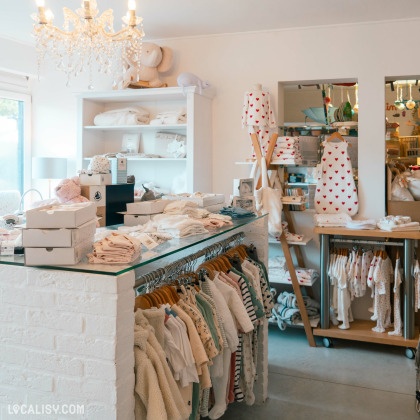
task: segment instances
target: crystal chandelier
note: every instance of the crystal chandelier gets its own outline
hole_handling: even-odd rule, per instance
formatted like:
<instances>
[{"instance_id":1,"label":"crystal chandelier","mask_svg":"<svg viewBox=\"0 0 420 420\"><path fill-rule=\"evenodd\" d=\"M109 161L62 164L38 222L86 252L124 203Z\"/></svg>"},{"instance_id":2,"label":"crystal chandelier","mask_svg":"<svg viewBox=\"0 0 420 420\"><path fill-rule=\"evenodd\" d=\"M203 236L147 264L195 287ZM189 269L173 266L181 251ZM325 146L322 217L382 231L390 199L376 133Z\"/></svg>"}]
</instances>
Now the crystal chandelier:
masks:
<instances>
[{"instance_id":1,"label":"crystal chandelier","mask_svg":"<svg viewBox=\"0 0 420 420\"><path fill-rule=\"evenodd\" d=\"M81 7L74 12L67 8L63 8L64 16L64 23L63 30L53 25L53 14L50 9L45 9L45 0L36 0L38 14L34 13L30 16L35 20L33 34L36 39L36 47L38 55L38 74L40 70L40 66L46 55L51 57L57 69L64 72L67 76L67 85L69 85L71 77L76 77L83 72L89 72L89 89L93 89L93 72L95 68L99 72L112 75L115 87L118 79L122 78L131 65L138 65L144 33L142 27L142 18L135 15L136 4L134 0L128 0L128 14L122 18L124 27L116 33L113 27L113 10L109 9L99 16L96 0L83 0Z\"/></svg>"}]
</instances>

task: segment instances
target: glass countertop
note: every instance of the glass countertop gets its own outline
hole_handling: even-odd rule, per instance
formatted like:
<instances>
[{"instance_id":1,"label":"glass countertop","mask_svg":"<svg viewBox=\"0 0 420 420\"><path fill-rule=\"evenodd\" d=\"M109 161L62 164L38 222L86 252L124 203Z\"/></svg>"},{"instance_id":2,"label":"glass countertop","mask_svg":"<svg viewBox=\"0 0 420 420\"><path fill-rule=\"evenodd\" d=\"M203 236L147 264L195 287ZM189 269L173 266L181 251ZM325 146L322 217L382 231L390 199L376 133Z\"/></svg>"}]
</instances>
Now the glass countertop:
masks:
<instances>
[{"instance_id":1,"label":"glass countertop","mask_svg":"<svg viewBox=\"0 0 420 420\"><path fill-rule=\"evenodd\" d=\"M234 220L232 225L210 231L205 234L192 236L184 238L175 238L148 251L143 251L141 257L131 264L122 265L106 264L90 264L86 256L82 261L75 265L67 266L53 266L49 265L41 266L34 266L38 268L89 273L107 275L119 275L175 254L188 249L229 232L235 233L234 231L266 216L246 218L239 220ZM24 266L24 255L16 255L12 256L0 256L0 264L7 265ZM115 230L122 224L114 226L109 226L108 229Z\"/></svg>"}]
</instances>

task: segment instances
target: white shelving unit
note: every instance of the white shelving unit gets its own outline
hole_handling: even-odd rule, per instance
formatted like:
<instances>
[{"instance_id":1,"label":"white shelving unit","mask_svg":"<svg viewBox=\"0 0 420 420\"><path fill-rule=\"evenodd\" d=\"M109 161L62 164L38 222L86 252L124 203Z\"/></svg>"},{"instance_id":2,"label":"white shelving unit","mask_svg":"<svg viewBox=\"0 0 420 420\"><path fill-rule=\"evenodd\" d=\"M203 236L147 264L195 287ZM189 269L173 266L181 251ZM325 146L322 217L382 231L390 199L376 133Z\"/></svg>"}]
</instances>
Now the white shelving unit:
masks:
<instances>
[{"instance_id":1,"label":"white shelving unit","mask_svg":"<svg viewBox=\"0 0 420 420\"><path fill-rule=\"evenodd\" d=\"M181 184L185 181L185 192L191 193L196 191L211 192L212 132L212 104L213 92L209 89L205 90L201 96L196 87L188 87L184 90L179 87L164 88L98 92L86 92L78 95L78 126L77 169L87 168L89 161L93 156L108 153L115 153L120 152L123 134L134 133L140 133L140 148L139 152L149 154L161 154L167 146L165 140L156 140L156 133L161 132L180 134L186 136L186 144L187 154L186 158L179 159L167 157L161 158L141 158L134 156L128 156L128 174L135 176L137 186L141 183L153 181L156 185L171 192L174 180ZM185 110L187 115L187 122L183 124L161 125L107 126L95 126L93 122L96 115L109 110L129 107L141 107L149 110L151 119L155 117L157 113L166 111Z\"/></svg>"}]
</instances>

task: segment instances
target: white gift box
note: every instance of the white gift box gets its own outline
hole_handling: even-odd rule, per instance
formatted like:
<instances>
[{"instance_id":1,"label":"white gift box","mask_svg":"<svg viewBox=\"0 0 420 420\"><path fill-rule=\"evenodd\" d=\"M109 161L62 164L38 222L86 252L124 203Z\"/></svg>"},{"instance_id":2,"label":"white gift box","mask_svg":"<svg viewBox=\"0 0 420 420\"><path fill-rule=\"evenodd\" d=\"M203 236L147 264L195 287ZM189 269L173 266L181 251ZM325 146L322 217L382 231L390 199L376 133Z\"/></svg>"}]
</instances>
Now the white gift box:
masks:
<instances>
[{"instance_id":1,"label":"white gift box","mask_svg":"<svg viewBox=\"0 0 420 420\"><path fill-rule=\"evenodd\" d=\"M81 226L83 224L96 218L96 207L94 203L90 202L84 202L86 203L68 204L60 204L40 207L40 208L29 210L26 213L26 229L61 228L73 228Z\"/></svg>"},{"instance_id":2,"label":"white gift box","mask_svg":"<svg viewBox=\"0 0 420 420\"><path fill-rule=\"evenodd\" d=\"M25 248L25 265L35 266L46 265L58 266L65 265L75 265L92 250L93 242L88 241L75 246L77 247L62 248L56 247L34 248Z\"/></svg>"},{"instance_id":3,"label":"white gift box","mask_svg":"<svg viewBox=\"0 0 420 420\"><path fill-rule=\"evenodd\" d=\"M166 200L182 200L195 202L197 203L199 207L206 207L224 203L225 201L225 196L222 194L208 194L208 196L204 197L195 197L179 196L175 196L165 195L163 198Z\"/></svg>"},{"instance_id":4,"label":"white gift box","mask_svg":"<svg viewBox=\"0 0 420 420\"><path fill-rule=\"evenodd\" d=\"M171 201L169 200L164 200L158 199L160 200L154 200L141 202L127 203L127 214L136 215L148 215L153 214L162 213L165 208Z\"/></svg>"},{"instance_id":5,"label":"white gift box","mask_svg":"<svg viewBox=\"0 0 420 420\"><path fill-rule=\"evenodd\" d=\"M99 185L108 185L112 184L112 174L110 173L108 174L80 174L79 177L81 185L94 186Z\"/></svg>"},{"instance_id":6,"label":"white gift box","mask_svg":"<svg viewBox=\"0 0 420 420\"><path fill-rule=\"evenodd\" d=\"M22 234L22 242L24 248L31 247L74 247L84 242L89 241L93 242L96 229L96 220L92 220L84 224L77 228L69 229L65 228L59 229L23 229Z\"/></svg>"}]
</instances>

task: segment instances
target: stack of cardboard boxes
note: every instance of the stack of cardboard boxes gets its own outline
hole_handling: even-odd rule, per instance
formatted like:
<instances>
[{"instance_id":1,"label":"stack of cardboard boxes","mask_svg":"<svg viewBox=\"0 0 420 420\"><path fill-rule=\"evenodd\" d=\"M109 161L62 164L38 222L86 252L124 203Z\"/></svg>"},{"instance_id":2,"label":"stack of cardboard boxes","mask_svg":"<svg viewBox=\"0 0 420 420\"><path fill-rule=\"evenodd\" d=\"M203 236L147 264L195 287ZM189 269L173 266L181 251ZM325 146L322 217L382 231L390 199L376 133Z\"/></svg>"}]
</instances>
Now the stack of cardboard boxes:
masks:
<instances>
[{"instance_id":1,"label":"stack of cardboard boxes","mask_svg":"<svg viewBox=\"0 0 420 420\"><path fill-rule=\"evenodd\" d=\"M71 265L76 264L88 253L92 250L92 246L96 229L96 206L92 203L80 203L78 204L62 204L46 206L31 210L26 212L26 227L23 231L22 236L22 243L25 250L25 265Z\"/></svg>"}]
</instances>

